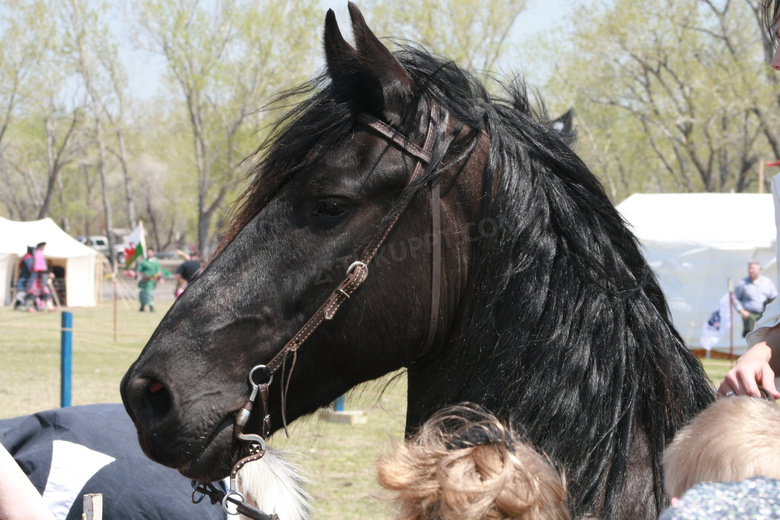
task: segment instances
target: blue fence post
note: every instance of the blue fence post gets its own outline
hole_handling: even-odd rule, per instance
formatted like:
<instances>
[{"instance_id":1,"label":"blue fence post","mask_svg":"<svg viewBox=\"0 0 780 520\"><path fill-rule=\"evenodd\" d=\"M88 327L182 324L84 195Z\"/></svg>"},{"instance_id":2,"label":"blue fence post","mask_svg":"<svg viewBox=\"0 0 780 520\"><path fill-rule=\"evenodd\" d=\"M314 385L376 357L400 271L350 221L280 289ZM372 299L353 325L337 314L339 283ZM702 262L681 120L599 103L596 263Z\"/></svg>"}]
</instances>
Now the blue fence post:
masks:
<instances>
[{"instance_id":1,"label":"blue fence post","mask_svg":"<svg viewBox=\"0 0 780 520\"><path fill-rule=\"evenodd\" d=\"M62 312L61 327L62 327L61 334L61 407L71 407L72 365L72 328L73 320L72 313L68 312Z\"/></svg>"},{"instance_id":2,"label":"blue fence post","mask_svg":"<svg viewBox=\"0 0 780 520\"><path fill-rule=\"evenodd\" d=\"M340 412L344 411L344 396L342 395L342 396L338 397L334 403L333 407L333 411Z\"/></svg>"}]
</instances>

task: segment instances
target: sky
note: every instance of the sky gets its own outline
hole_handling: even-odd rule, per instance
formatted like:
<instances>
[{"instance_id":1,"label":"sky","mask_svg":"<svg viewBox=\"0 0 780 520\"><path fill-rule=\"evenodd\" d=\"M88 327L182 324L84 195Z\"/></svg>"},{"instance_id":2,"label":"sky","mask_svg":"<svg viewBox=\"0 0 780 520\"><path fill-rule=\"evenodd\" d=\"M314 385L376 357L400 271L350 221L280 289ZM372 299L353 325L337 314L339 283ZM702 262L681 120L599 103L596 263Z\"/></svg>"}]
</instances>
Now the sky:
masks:
<instances>
[{"instance_id":1,"label":"sky","mask_svg":"<svg viewBox=\"0 0 780 520\"><path fill-rule=\"evenodd\" d=\"M559 25L571 6L573 0L527 0L527 7L519 16L512 30L514 39L520 43L531 39L535 36ZM128 42L122 49L123 61L128 65L131 91L138 99L151 99L158 88L164 67L163 58L153 57L139 51L133 50ZM328 8L332 8L337 15L338 22L342 28L350 26L346 8L348 0L321 0L323 21ZM515 71L522 71L530 84L541 84L544 80L544 71L524 70L524 64L520 58L514 59L509 58L504 66ZM351 32L344 30L345 38L351 39ZM312 70L313 75L317 70Z\"/></svg>"},{"instance_id":2,"label":"sky","mask_svg":"<svg viewBox=\"0 0 780 520\"><path fill-rule=\"evenodd\" d=\"M574 0L527 0L526 8L518 17L512 30L512 39L519 43L532 40L536 36L559 25L572 6ZM345 35L349 39L349 31L343 30L344 27L349 27L350 23L347 11L347 0L320 0L323 7L323 21L326 10L332 8L337 15L337 20ZM525 64L519 59L514 60L510 58L506 60L505 66L513 70L521 70ZM543 73L537 78L528 71L523 71L529 81L533 83L540 82L543 77ZM359 0L355 0L358 4L360 6Z\"/></svg>"},{"instance_id":3,"label":"sky","mask_svg":"<svg viewBox=\"0 0 780 520\"><path fill-rule=\"evenodd\" d=\"M516 23L515 31L519 34L533 34L546 29L552 26L560 20L566 12L567 8L572 5L572 0L527 0L527 5L525 10L519 17ZM337 18L340 26L348 24L348 16L346 12L347 0L320 0L323 7L323 19L326 11L330 8L337 14ZM359 7L359 0L355 0Z\"/></svg>"}]
</instances>

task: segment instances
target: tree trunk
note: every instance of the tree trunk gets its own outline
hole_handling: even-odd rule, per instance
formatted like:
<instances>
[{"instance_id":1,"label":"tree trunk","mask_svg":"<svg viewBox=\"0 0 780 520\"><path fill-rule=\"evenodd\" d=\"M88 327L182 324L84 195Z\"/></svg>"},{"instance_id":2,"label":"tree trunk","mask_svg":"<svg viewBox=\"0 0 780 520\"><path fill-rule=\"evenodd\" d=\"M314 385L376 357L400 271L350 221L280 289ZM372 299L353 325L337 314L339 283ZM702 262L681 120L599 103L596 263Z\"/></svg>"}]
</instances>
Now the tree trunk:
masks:
<instances>
[{"instance_id":1,"label":"tree trunk","mask_svg":"<svg viewBox=\"0 0 780 520\"><path fill-rule=\"evenodd\" d=\"M64 154L66 150L70 139L73 134L78 122L78 116L79 112L78 109L73 112L72 120L60 146L55 149L56 140L55 129L50 117L45 120L45 128L47 136L47 145L48 177L46 191L37 217L39 220L45 218L48 214L54 189L60 171L64 163Z\"/></svg>"},{"instance_id":2,"label":"tree trunk","mask_svg":"<svg viewBox=\"0 0 780 520\"><path fill-rule=\"evenodd\" d=\"M106 166L106 149L101 118L97 106L95 109L95 126L96 130L99 154L98 163L101 185L102 196L105 215L106 235L108 240L109 256L109 260L112 266L116 266L116 259L114 253L114 243L112 230L113 226L112 210L108 194L108 184Z\"/></svg>"},{"instance_id":3,"label":"tree trunk","mask_svg":"<svg viewBox=\"0 0 780 520\"><path fill-rule=\"evenodd\" d=\"M119 148L119 159L122 167L124 179L125 196L127 208L128 228L133 229L137 223L135 205L132 190L132 178L127 163L127 159L125 143L123 133L121 129L116 131Z\"/></svg>"}]
</instances>

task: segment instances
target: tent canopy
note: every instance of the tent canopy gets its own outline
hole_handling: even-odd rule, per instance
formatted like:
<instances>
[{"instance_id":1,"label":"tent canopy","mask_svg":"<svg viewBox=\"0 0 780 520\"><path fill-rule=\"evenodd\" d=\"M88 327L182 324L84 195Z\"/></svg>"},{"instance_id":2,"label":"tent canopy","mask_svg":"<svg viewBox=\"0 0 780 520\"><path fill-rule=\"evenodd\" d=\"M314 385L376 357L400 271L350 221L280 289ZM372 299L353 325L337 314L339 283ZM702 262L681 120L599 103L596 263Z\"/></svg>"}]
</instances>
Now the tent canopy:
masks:
<instances>
[{"instance_id":1,"label":"tent canopy","mask_svg":"<svg viewBox=\"0 0 780 520\"><path fill-rule=\"evenodd\" d=\"M3 305L12 304L11 291L15 266L26 252L28 246L33 246L41 242L47 242L43 253L46 259L64 267L65 275L66 306L94 306L96 302L95 293L96 251L80 243L65 232L50 218L35 221L23 222L13 221L0 217L0 287L4 288Z\"/></svg>"},{"instance_id":2,"label":"tent canopy","mask_svg":"<svg viewBox=\"0 0 780 520\"><path fill-rule=\"evenodd\" d=\"M774 247L776 237L773 202L771 194L732 194L695 193L691 194L633 194L616 207L631 225L635 233L643 244L678 245L709 247L719 250L738 250Z\"/></svg>"},{"instance_id":3,"label":"tent canopy","mask_svg":"<svg viewBox=\"0 0 780 520\"><path fill-rule=\"evenodd\" d=\"M756 260L762 264L764 274L774 281L776 277L776 232L772 194L724 194L697 193L693 194L633 194L616 207L628 222L643 246L645 255L656 274L669 303L674 322L689 347L699 347L702 326L717 307L721 297L729 292L729 279L734 285L747 275L747 261ZM729 349L731 336L736 353L745 351L745 342L742 336L742 321L737 314L733 321L733 336L727 333L715 347L722 350Z\"/></svg>"}]
</instances>

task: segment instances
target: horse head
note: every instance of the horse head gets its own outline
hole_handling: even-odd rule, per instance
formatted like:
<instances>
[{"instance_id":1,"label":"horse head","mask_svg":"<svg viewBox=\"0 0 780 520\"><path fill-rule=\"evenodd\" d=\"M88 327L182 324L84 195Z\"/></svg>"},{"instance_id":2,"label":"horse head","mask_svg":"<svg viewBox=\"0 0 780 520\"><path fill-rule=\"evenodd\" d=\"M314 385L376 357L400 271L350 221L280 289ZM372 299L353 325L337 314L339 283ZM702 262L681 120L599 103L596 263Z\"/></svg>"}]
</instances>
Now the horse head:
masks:
<instances>
[{"instance_id":1,"label":"horse head","mask_svg":"<svg viewBox=\"0 0 780 520\"><path fill-rule=\"evenodd\" d=\"M261 161L232 228L203 272L178 298L122 381L121 392L127 409L137 427L141 446L150 457L200 481L224 477L243 448L233 435L235 418L251 391L248 375L253 366L275 364L269 402L270 431L334 400L351 387L407 365L439 344L454 314L467 269L470 245L478 231L479 195L478 154L452 162L444 175L442 170L458 130L456 121L437 108L399 61L372 33L355 4L349 5L357 48L344 41L332 10L327 13L324 40L328 77L323 87L287 121ZM342 298L341 293L349 295L335 319L325 319L299 336L306 342L278 354L331 296ZM338 288L348 269L365 277L365 283L351 295ZM431 183L436 185L441 222L432 226ZM371 261L350 269L350 265L373 247ZM432 265L432 246L444 252L436 266ZM260 419L254 415L246 429L258 431ZM430 298L435 283L442 305Z\"/></svg>"},{"instance_id":2,"label":"horse head","mask_svg":"<svg viewBox=\"0 0 780 520\"><path fill-rule=\"evenodd\" d=\"M349 4L356 47L345 42L331 11L325 25L326 74L319 82L291 93L299 102L281 122L261 155L251 182L212 260L172 307L121 384L122 397L147 455L195 479L211 480L225 476L247 450L236 434L273 432L294 419L325 405L353 386L405 366L408 374L407 431L411 432L439 408L463 402L476 403L512 426L567 473L570 506L575 514L611 518L656 518L666 503L659 460L668 438L715 397L705 373L674 327L664 295L638 243L596 177L571 149L569 136L556 133L545 114L533 109L522 80L506 85L506 100L491 96L478 80L452 63L410 46L391 54L370 30L356 6ZM268 423L262 410L248 413L247 403L268 405ZM262 398L252 402L255 386Z\"/></svg>"}]
</instances>

